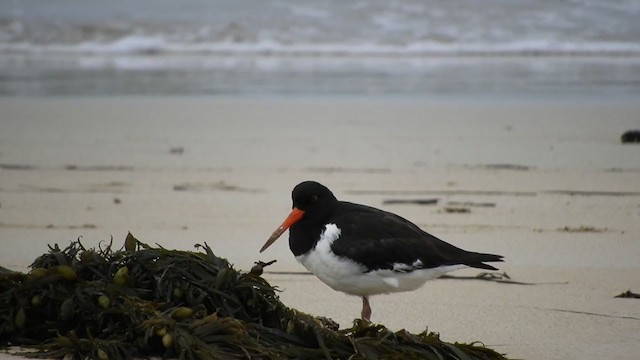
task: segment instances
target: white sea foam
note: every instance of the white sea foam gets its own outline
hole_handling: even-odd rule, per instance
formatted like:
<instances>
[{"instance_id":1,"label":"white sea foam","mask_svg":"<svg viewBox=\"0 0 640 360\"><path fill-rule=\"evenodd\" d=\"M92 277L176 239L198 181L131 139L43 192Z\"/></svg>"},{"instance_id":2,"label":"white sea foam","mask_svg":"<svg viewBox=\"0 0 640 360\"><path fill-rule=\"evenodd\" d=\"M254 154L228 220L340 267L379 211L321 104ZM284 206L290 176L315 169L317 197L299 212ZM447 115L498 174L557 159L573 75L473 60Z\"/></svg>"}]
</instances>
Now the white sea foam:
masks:
<instances>
[{"instance_id":1,"label":"white sea foam","mask_svg":"<svg viewBox=\"0 0 640 360\"><path fill-rule=\"evenodd\" d=\"M356 43L303 43L287 44L268 39L255 42L233 42L229 41L188 43L182 42L174 42L161 36L130 35L110 42L96 41L88 41L75 44L35 44L26 42L8 43L0 43L0 52L31 54L51 53L56 54L89 54L122 55L144 54L148 55L165 54L248 56L286 56L367 57L466 56L558 56L565 55L580 56L640 56L640 43L624 42L603 42L563 43L545 40L529 40L497 44L493 43L442 43L430 41L415 42L401 45L370 42Z\"/></svg>"},{"instance_id":2,"label":"white sea foam","mask_svg":"<svg viewBox=\"0 0 640 360\"><path fill-rule=\"evenodd\" d=\"M54 53L118 55L127 54L194 54L282 56L340 56L347 57L444 55L448 56L507 55L640 55L640 1L608 2L585 0L570 2L540 2L533 0L510 2L507 7L504 0L460 0L443 2L438 0L369 0L365 2L348 2L333 0L301 4L292 0L270 0L250 1L250 6L223 0L208 5L196 0L186 0L178 4L167 0L140 0L133 3L90 0L71 6L64 0L50 0L46 2L0 0L0 53Z\"/></svg>"}]
</instances>

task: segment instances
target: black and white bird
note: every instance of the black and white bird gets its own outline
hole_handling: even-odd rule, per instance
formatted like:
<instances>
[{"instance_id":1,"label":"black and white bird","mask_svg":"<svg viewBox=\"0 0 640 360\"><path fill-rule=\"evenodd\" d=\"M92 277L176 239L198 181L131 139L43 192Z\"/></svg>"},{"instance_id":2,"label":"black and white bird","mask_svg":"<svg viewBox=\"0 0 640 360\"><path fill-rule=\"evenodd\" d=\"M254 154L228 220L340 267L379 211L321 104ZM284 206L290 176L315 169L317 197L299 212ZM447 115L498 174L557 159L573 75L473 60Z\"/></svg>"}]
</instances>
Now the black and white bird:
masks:
<instances>
[{"instance_id":1,"label":"black and white bird","mask_svg":"<svg viewBox=\"0 0 640 360\"><path fill-rule=\"evenodd\" d=\"M411 222L395 214L367 206L338 200L328 188L317 182L307 180L297 185L292 192L292 211L283 223L272 234L259 252L264 251L289 228L289 247L300 263L332 289L361 297L363 304L361 318L369 323L371 315L369 297L373 295L416 290L428 280L437 278L450 271L468 267L492 270L498 270L485 262L501 262L503 256L466 251L443 241L421 229Z\"/></svg>"}]
</instances>

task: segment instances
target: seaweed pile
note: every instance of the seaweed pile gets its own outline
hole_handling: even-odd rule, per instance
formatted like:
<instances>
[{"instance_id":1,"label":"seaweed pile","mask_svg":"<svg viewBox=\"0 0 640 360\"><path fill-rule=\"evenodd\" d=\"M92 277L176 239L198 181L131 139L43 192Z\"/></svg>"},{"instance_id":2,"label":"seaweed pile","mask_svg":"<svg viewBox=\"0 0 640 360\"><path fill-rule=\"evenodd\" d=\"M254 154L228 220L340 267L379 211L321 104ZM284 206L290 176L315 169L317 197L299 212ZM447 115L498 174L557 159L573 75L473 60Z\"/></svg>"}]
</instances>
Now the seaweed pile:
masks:
<instances>
[{"instance_id":1,"label":"seaweed pile","mask_svg":"<svg viewBox=\"0 0 640 360\"><path fill-rule=\"evenodd\" d=\"M356 320L351 328L340 330L330 320L314 317L287 307L279 301L276 290L259 275L260 265L248 273L235 270L227 260L216 256L207 244L198 245L195 252L173 250L145 245L129 234L122 250L112 250L112 244L100 246L96 249L86 249L78 239L62 250L57 244L35 260L27 274L0 269L0 348L18 345L25 349L24 356L74 359L126 359L134 357L158 356L185 359L435 359L505 359L501 354L478 344L443 343L435 333L412 334L403 330L394 333L381 325L367 324Z\"/></svg>"}]
</instances>

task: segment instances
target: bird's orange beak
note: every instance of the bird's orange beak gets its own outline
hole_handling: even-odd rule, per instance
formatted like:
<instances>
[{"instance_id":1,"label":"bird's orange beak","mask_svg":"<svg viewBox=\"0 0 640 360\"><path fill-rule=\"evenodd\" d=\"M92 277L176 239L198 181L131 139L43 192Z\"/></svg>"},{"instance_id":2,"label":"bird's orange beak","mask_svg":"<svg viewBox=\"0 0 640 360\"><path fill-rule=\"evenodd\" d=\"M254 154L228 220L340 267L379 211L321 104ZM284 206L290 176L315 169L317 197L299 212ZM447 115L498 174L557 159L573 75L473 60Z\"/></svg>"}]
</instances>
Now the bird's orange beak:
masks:
<instances>
[{"instance_id":1,"label":"bird's orange beak","mask_svg":"<svg viewBox=\"0 0 640 360\"><path fill-rule=\"evenodd\" d=\"M260 253L267 249L270 245L274 243L286 230L302 218L304 211L294 207L291 212L281 225L276 229L260 250Z\"/></svg>"}]
</instances>

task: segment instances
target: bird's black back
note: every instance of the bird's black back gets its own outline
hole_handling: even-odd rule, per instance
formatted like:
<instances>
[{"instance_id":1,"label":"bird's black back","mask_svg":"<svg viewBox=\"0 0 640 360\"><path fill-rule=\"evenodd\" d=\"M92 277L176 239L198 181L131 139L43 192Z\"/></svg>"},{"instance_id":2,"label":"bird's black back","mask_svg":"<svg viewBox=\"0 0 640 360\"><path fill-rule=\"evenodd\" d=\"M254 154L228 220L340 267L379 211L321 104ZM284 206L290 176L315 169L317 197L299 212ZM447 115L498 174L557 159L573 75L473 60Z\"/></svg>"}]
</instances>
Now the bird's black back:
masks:
<instances>
[{"instance_id":1,"label":"bird's black back","mask_svg":"<svg viewBox=\"0 0 640 360\"><path fill-rule=\"evenodd\" d=\"M370 270L385 269L393 269L394 265L400 263L410 265L420 261L415 268L435 268L441 266L461 264L482 269L498 270L494 267L483 263L488 262L502 261L502 256L490 254L485 254L466 251L443 241L421 229L411 222L395 214L371 207L363 205L340 201L336 210L327 223L335 223L341 230L340 239L332 244L331 248L334 253L339 256L347 257L364 265Z\"/></svg>"}]
</instances>

